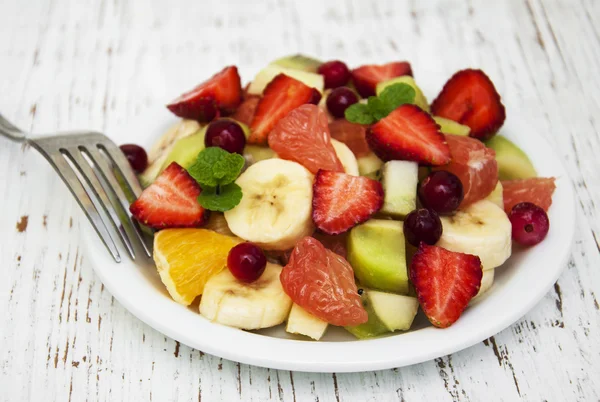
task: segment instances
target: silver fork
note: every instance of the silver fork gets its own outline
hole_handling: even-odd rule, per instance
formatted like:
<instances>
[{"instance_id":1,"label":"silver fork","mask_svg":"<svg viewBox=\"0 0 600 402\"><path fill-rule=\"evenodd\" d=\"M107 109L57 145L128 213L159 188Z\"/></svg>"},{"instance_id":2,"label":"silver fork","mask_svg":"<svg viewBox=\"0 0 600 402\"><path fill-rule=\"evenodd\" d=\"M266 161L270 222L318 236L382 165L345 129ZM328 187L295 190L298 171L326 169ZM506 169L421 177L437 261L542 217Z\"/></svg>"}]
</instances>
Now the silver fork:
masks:
<instances>
[{"instance_id":1,"label":"silver fork","mask_svg":"<svg viewBox=\"0 0 600 402\"><path fill-rule=\"evenodd\" d=\"M48 137L31 137L8 121L0 113L0 134L14 141L29 144L39 151L58 173L75 198L109 252L117 263L121 261L121 255L114 238L118 238L132 259L136 259L136 249L141 248L147 257L151 256L151 241L137 221L130 216L129 204L142 193L142 189L128 161L118 146L103 134L89 131L72 132Z\"/></svg>"}]
</instances>

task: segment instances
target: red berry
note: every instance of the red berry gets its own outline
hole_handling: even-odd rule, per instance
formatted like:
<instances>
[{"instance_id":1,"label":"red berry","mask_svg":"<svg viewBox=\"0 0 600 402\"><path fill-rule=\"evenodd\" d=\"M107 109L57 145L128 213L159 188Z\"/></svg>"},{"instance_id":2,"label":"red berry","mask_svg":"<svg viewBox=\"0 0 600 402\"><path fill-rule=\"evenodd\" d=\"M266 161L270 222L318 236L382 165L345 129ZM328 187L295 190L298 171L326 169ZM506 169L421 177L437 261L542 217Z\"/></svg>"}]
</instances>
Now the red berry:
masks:
<instances>
[{"instance_id":1,"label":"red berry","mask_svg":"<svg viewBox=\"0 0 600 402\"><path fill-rule=\"evenodd\" d=\"M132 144L125 144L120 146L121 151L124 153L134 171L137 173L142 173L146 168L148 164L148 160L147 155L144 149L138 145Z\"/></svg>"},{"instance_id":2,"label":"red berry","mask_svg":"<svg viewBox=\"0 0 600 402\"><path fill-rule=\"evenodd\" d=\"M440 239L442 232L442 225L438 215L434 210L431 210L422 208L409 213L404 221L403 228L406 240L415 247L418 247L421 242L423 242L429 245L434 245Z\"/></svg>"},{"instance_id":3,"label":"red berry","mask_svg":"<svg viewBox=\"0 0 600 402\"><path fill-rule=\"evenodd\" d=\"M346 85L351 77L351 73L346 64L338 60L323 63L318 69L318 73L324 76L325 88L335 88Z\"/></svg>"},{"instance_id":4,"label":"red berry","mask_svg":"<svg viewBox=\"0 0 600 402\"><path fill-rule=\"evenodd\" d=\"M332 115L337 118L344 118L344 114L346 109L350 106L358 102L358 97L353 91L346 87L340 87L335 89L329 94L326 102L327 108Z\"/></svg>"},{"instance_id":5,"label":"red berry","mask_svg":"<svg viewBox=\"0 0 600 402\"><path fill-rule=\"evenodd\" d=\"M463 187L459 178L452 173L445 171L436 171L429 174L421 184L419 190L419 199L424 206L433 210L440 214L449 214L455 211L459 206L463 199Z\"/></svg>"},{"instance_id":6,"label":"red berry","mask_svg":"<svg viewBox=\"0 0 600 402\"><path fill-rule=\"evenodd\" d=\"M244 148L246 143L244 132L240 125L235 121L227 119L222 119L211 122L207 129L205 137L205 147L219 147L231 153L235 153L242 154Z\"/></svg>"},{"instance_id":7,"label":"red berry","mask_svg":"<svg viewBox=\"0 0 600 402\"><path fill-rule=\"evenodd\" d=\"M234 277L243 282L252 283L261 276L265 269L267 260L265 254L259 247L252 243L246 242L237 245L230 250L227 261L227 266Z\"/></svg>"},{"instance_id":8,"label":"red berry","mask_svg":"<svg viewBox=\"0 0 600 402\"><path fill-rule=\"evenodd\" d=\"M546 213L543 209L532 203L528 202L522 202L513 207L509 215L512 226L512 238L518 243L524 246L531 246L540 243L547 235L549 228L549 219Z\"/></svg>"}]
</instances>

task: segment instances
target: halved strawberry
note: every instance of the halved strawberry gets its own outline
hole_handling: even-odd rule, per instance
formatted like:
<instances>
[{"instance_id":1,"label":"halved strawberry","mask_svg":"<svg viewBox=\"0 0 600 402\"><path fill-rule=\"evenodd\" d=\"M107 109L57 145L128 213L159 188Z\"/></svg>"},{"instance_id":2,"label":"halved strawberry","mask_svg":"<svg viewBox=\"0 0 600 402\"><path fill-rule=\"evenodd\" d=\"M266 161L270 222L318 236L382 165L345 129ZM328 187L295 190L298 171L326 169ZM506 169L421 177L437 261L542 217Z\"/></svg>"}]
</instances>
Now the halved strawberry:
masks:
<instances>
[{"instance_id":1,"label":"halved strawberry","mask_svg":"<svg viewBox=\"0 0 600 402\"><path fill-rule=\"evenodd\" d=\"M354 176L342 173L324 170L318 170L313 186L313 211L312 216L317 228L330 235L340 234L367 220L382 208L384 192L381 183L366 177Z\"/></svg>"},{"instance_id":2,"label":"halved strawberry","mask_svg":"<svg viewBox=\"0 0 600 402\"><path fill-rule=\"evenodd\" d=\"M268 136L270 132L274 127L276 123L294 109L304 104L309 103L318 104L321 98L319 91L306 85L300 81L280 73L267 85L263 92L263 96L259 102L251 126L251 134L248 139L249 143L253 144L266 145Z\"/></svg>"},{"instance_id":3,"label":"halved strawberry","mask_svg":"<svg viewBox=\"0 0 600 402\"><path fill-rule=\"evenodd\" d=\"M470 136L482 140L490 139L502 126L505 119L505 108L501 101L500 96L489 77L482 71L477 69L466 69L455 73L446 83L441 92L431 105L432 114L453 120L471 128Z\"/></svg>"},{"instance_id":4,"label":"halved strawberry","mask_svg":"<svg viewBox=\"0 0 600 402\"><path fill-rule=\"evenodd\" d=\"M167 108L176 115L180 117L205 122L209 121L216 117L217 113L217 109L226 114L233 112L241 101L242 91L240 77L236 66L228 66L208 80L200 84L190 91L185 93L167 105Z\"/></svg>"},{"instance_id":5,"label":"halved strawberry","mask_svg":"<svg viewBox=\"0 0 600 402\"><path fill-rule=\"evenodd\" d=\"M367 133L366 139L373 152L384 161L393 160L410 160L425 164L437 166L446 164L450 162L450 151L443 134L439 131L439 127L432 117L417 106L410 104L404 104L372 126Z\"/></svg>"},{"instance_id":6,"label":"halved strawberry","mask_svg":"<svg viewBox=\"0 0 600 402\"><path fill-rule=\"evenodd\" d=\"M376 92L376 86L378 83L386 81L396 77L408 75L412 76L413 75L410 63L406 62L393 62L381 65L366 65L356 68L351 71L352 76L352 80L357 90L362 97L374 96Z\"/></svg>"},{"instance_id":7,"label":"halved strawberry","mask_svg":"<svg viewBox=\"0 0 600 402\"><path fill-rule=\"evenodd\" d=\"M197 227L206 222L209 213L199 204L197 199L201 192L201 188L183 167L173 162L163 171L151 185L144 190L140 196L130 207L130 211L136 219L146 225L156 229L182 227Z\"/></svg>"},{"instance_id":8,"label":"halved strawberry","mask_svg":"<svg viewBox=\"0 0 600 402\"><path fill-rule=\"evenodd\" d=\"M460 316L470 301L478 292L481 284L482 274L482 266L479 257L472 255L449 251L441 247L428 245L422 242L410 265L410 279L414 286L421 307L432 324L440 328L445 328L453 324Z\"/></svg>"}]
</instances>

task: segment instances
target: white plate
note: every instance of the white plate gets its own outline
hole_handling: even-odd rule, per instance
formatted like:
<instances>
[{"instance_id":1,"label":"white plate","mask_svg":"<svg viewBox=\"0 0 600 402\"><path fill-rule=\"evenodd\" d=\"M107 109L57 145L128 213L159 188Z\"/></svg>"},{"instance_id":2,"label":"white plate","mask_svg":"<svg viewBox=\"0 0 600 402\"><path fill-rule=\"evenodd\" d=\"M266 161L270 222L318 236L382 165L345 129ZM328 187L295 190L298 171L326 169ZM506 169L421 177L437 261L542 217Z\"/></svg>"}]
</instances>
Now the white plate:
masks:
<instances>
[{"instance_id":1,"label":"white plate","mask_svg":"<svg viewBox=\"0 0 600 402\"><path fill-rule=\"evenodd\" d=\"M497 270L493 287L481 300L466 310L454 325L446 329L437 329L429 325L420 313L411 331L371 340L358 341L343 329L331 327L323 341L315 342L286 334L282 326L257 333L247 332L212 323L200 316L196 308L186 308L171 299L160 280L153 263L135 263L125 258L121 264L115 264L85 219L84 235L89 258L97 274L114 297L134 315L155 329L180 342L208 353L238 362L279 369L318 372L351 372L383 369L404 366L429 360L461 350L492 336L518 320L540 300L558 278L567 261L573 237L575 219L574 194L567 175L558 158L541 136L518 115L508 110L508 118L501 132L521 147L529 156L541 176L555 176L557 187L549 213L551 227L548 236L541 244L526 251L515 253L505 265ZM176 119L166 109L161 107L134 121L124 129L108 133L117 143L136 143L148 148Z\"/></svg>"}]
</instances>

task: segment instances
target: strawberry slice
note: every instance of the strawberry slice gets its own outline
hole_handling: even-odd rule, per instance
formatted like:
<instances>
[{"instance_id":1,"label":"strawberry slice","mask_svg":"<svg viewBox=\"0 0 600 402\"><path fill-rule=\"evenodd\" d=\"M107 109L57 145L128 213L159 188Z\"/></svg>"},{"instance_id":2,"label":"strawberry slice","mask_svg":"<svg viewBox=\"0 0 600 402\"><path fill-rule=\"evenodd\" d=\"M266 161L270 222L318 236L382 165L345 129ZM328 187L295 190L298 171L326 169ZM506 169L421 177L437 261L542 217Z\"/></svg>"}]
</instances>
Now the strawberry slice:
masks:
<instances>
[{"instance_id":1,"label":"strawberry slice","mask_svg":"<svg viewBox=\"0 0 600 402\"><path fill-rule=\"evenodd\" d=\"M215 118L217 114L217 109L226 114L233 112L241 101L242 91L240 77L236 66L228 66L208 80L200 84L190 91L185 93L167 105L167 108L176 115L183 118L197 120L201 122L208 122Z\"/></svg>"},{"instance_id":2,"label":"strawberry slice","mask_svg":"<svg viewBox=\"0 0 600 402\"><path fill-rule=\"evenodd\" d=\"M446 83L441 92L431 105L432 114L453 120L471 128L470 136L482 140L488 139L495 135L505 121L505 108L501 101L500 96L489 77L482 70L466 69L455 73Z\"/></svg>"},{"instance_id":3,"label":"strawberry slice","mask_svg":"<svg viewBox=\"0 0 600 402\"><path fill-rule=\"evenodd\" d=\"M286 116L289 112L302 105L308 103L318 104L321 98L319 91L306 85L300 81L280 73L267 85L263 92L263 96L257 106L254 118L251 125L251 134L248 139L250 144L266 145L268 136L271 131L279 120Z\"/></svg>"},{"instance_id":4,"label":"strawberry slice","mask_svg":"<svg viewBox=\"0 0 600 402\"><path fill-rule=\"evenodd\" d=\"M410 104L404 104L372 126L367 133L367 142L375 154L384 161L395 160L409 160L436 166L450 163L450 151L443 134L439 131L439 127L429 114L425 112L417 106Z\"/></svg>"},{"instance_id":5,"label":"strawberry slice","mask_svg":"<svg viewBox=\"0 0 600 402\"><path fill-rule=\"evenodd\" d=\"M149 187L144 190L140 196L130 207L130 211L135 218L146 225L156 229L182 227L199 227L208 219L208 212L199 204L197 199L201 192L201 188L183 167L174 162L165 169Z\"/></svg>"},{"instance_id":6,"label":"strawberry slice","mask_svg":"<svg viewBox=\"0 0 600 402\"><path fill-rule=\"evenodd\" d=\"M353 82L357 90L362 97L374 96L376 92L376 86L378 83L386 81L396 77L408 75L412 76L413 75L410 63L406 62L392 62L381 65L365 65L352 70L351 73Z\"/></svg>"},{"instance_id":7,"label":"strawberry slice","mask_svg":"<svg viewBox=\"0 0 600 402\"><path fill-rule=\"evenodd\" d=\"M366 177L354 176L342 173L324 170L318 170L313 186L313 211L312 216L317 228L330 235L340 234L367 220L380 210L383 204L384 193L381 183Z\"/></svg>"},{"instance_id":8,"label":"strawberry slice","mask_svg":"<svg viewBox=\"0 0 600 402\"><path fill-rule=\"evenodd\" d=\"M414 286L421 307L432 324L440 328L445 328L457 321L469 302L479 291L483 272L481 262L477 256L449 251L441 247L428 245L422 242L410 265L410 278Z\"/></svg>"}]
</instances>

